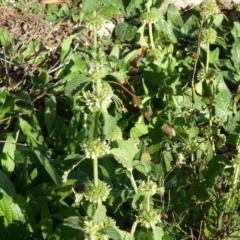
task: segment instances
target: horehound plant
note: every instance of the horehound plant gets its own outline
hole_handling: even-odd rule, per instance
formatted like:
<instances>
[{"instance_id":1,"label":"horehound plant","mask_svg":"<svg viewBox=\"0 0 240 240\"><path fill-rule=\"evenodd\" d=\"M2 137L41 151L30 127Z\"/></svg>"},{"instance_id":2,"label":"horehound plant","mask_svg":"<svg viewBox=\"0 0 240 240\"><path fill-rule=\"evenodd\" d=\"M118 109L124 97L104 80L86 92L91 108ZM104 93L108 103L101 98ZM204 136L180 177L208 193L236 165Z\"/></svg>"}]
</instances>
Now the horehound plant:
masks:
<instances>
[{"instance_id":1,"label":"horehound plant","mask_svg":"<svg viewBox=\"0 0 240 240\"><path fill-rule=\"evenodd\" d=\"M93 163L93 180L89 180L84 183L84 193L80 194L73 190L75 197L75 205L79 204L83 202L88 210L86 211L88 216L84 218L83 226L78 227L83 232L85 239L134 239L134 234L139 223L145 230L138 231L138 239L144 239L149 238L158 240L162 238L163 234L162 228L157 225L161 222L159 209L152 208L152 196L158 193L161 197L164 193L164 187L158 188L157 184L150 180L151 168L150 164L143 159L137 160L134 159L135 155L140 151L139 146L139 141L133 139L123 140L121 131L114 117L109 114L108 110L112 102L118 103L120 101L114 93L112 88L106 80L106 76L110 75L107 56L101 50L97 45L97 32L101 27L104 21L104 17L94 12L86 18L86 27L92 31L93 39L93 50L89 59L87 59L88 71L86 75L88 86L80 91L77 95L81 103L80 109L84 110L93 119L91 127L85 126L88 139L81 145L86 159L91 159ZM108 156L109 154L113 155L116 160L122 165L126 174L129 178L132 185L133 190L130 190L130 194L134 201L135 209L137 213L136 219L131 228L131 233L121 231L117 226L115 220L107 216L106 212L106 208L103 204L111 194L111 187L105 182L99 179L99 161L104 161L104 157ZM144 173L147 178L147 182L143 181L137 184L133 172L136 164L141 165L145 168ZM66 171L64 176L65 181L70 171ZM152 38L152 49L154 49L154 43ZM99 123L103 120L103 126ZM147 5L148 14L149 12L149 6ZM150 29L150 34L152 37L152 32ZM92 131L88 131L90 127Z\"/></svg>"},{"instance_id":2,"label":"horehound plant","mask_svg":"<svg viewBox=\"0 0 240 240\"><path fill-rule=\"evenodd\" d=\"M93 181L89 181L85 182L85 187L84 196L87 202L89 202L93 209L93 214L86 219L82 228L86 239L109 239L111 235L107 232L103 233L104 228L111 228L116 229L116 234L118 234L115 221L106 216L106 209L102 204L107 198L111 189L106 183L99 180L98 167L99 169L98 163L99 159L110 153L109 142L107 144L107 139L98 137L100 133L99 128L99 123L101 114L109 116L107 110L111 103L113 96L113 92L109 84L103 81L104 77L107 75L106 62L106 56L97 48L97 32L101 27L104 20L101 16L98 17L95 10L92 15L86 19L87 26L93 33L93 54L95 57L89 61L89 65L88 76L91 80L91 89L85 92L83 91L80 95L93 116L93 130L88 139L82 146L86 158L93 160ZM75 199L79 199L77 195Z\"/></svg>"},{"instance_id":3,"label":"horehound plant","mask_svg":"<svg viewBox=\"0 0 240 240\"><path fill-rule=\"evenodd\" d=\"M212 131L213 125L213 102L215 98L216 93L217 81L217 77L216 70L209 68L210 45L216 42L217 34L216 30L211 27L213 24L213 17L220 12L216 2L211 0L207 0L202 3L200 7L201 11L201 28L199 33L200 37L199 41L200 45L199 48L201 47L205 49L206 53L206 59L205 66L198 71L197 78L198 82L195 87L196 87L196 92L205 98L208 98L209 120L209 130L207 134L209 136L211 143L213 152L215 152L215 147L212 136L213 130Z\"/></svg>"}]
</instances>

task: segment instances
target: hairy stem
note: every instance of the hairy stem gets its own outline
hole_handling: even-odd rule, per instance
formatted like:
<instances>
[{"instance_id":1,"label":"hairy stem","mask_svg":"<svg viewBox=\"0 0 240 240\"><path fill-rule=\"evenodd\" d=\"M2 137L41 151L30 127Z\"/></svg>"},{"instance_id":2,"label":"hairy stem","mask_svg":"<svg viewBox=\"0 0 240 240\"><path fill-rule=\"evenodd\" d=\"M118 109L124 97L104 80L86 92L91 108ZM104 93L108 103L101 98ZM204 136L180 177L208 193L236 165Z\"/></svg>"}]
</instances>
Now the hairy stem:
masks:
<instances>
[{"instance_id":1,"label":"hairy stem","mask_svg":"<svg viewBox=\"0 0 240 240\"><path fill-rule=\"evenodd\" d=\"M155 45L153 39L153 32L152 25L153 24L149 23L149 34L151 46L152 49L155 49Z\"/></svg>"},{"instance_id":2,"label":"hairy stem","mask_svg":"<svg viewBox=\"0 0 240 240\"><path fill-rule=\"evenodd\" d=\"M130 175L130 178L131 182L134 189L135 193L138 193L138 189L134 178L132 173L132 169L130 172L131 177Z\"/></svg>"}]
</instances>

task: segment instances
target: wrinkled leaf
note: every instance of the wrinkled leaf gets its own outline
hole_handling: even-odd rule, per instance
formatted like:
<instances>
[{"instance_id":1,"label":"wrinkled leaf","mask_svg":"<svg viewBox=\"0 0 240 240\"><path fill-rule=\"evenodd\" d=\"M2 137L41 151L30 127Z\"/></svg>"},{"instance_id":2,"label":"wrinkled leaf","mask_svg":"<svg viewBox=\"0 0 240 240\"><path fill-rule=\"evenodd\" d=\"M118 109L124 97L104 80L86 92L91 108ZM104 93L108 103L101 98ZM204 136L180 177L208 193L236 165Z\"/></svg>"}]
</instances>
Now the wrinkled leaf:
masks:
<instances>
[{"instance_id":1,"label":"wrinkled leaf","mask_svg":"<svg viewBox=\"0 0 240 240\"><path fill-rule=\"evenodd\" d=\"M115 30L116 37L119 39L123 42L128 41L130 41L135 37L137 30L138 29L134 26L129 24L129 23L124 22L119 24L118 24Z\"/></svg>"}]
</instances>

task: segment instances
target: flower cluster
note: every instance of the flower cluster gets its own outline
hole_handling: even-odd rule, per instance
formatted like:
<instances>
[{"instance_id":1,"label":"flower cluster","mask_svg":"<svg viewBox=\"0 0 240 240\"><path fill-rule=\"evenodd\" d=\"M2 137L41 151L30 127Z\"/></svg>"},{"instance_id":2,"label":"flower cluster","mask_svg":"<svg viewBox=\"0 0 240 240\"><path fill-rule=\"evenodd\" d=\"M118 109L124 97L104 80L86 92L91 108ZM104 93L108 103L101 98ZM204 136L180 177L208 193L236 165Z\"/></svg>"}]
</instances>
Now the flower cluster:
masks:
<instances>
[{"instance_id":1,"label":"flower cluster","mask_svg":"<svg viewBox=\"0 0 240 240\"><path fill-rule=\"evenodd\" d=\"M106 67L104 63L104 60L92 60L89 64L90 67L88 72L90 77L92 78L90 79L97 81L95 80L102 79L107 75L107 71Z\"/></svg>"},{"instance_id":2,"label":"flower cluster","mask_svg":"<svg viewBox=\"0 0 240 240\"><path fill-rule=\"evenodd\" d=\"M153 210L147 211L145 210L140 212L137 218L137 221L143 226L147 228L153 227L160 222L161 222L160 215L157 210L151 209Z\"/></svg>"},{"instance_id":3,"label":"flower cluster","mask_svg":"<svg viewBox=\"0 0 240 240\"><path fill-rule=\"evenodd\" d=\"M111 189L106 183L99 180L98 182L98 186L94 186L96 185L92 182L90 181L85 182L85 186L84 193L85 198L90 202L95 203L101 203L106 200L109 195L109 193Z\"/></svg>"},{"instance_id":4,"label":"flower cluster","mask_svg":"<svg viewBox=\"0 0 240 240\"><path fill-rule=\"evenodd\" d=\"M142 23L149 23L153 24L157 22L159 18L159 12L157 15L157 12L153 11L149 12L145 12L142 14L140 19L144 22Z\"/></svg>"},{"instance_id":5,"label":"flower cluster","mask_svg":"<svg viewBox=\"0 0 240 240\"><path fill-rule=\"evenodd\" d=\"M203 18L203 19L207 19L212 16L218 14L219 12L220 11L218 6L215 0L207 0L203 1L203 2L200 7L201 9L201 14Z\"/></svg>"},{"instance_id":6,"label":"flower cluster","mask_svg":"<svg viewBox=\"0 0 240 240\"><path fill-rule=\"evenodd\" d=\"M104 16L99 15L97 16L91 16L86 19L86 28L90 29L91 30L97 30L101 28L105 20L103 17Z\"/></svg>"},{"instance_id":7,"label":"flower cluster","mask_svg":"<svg viewBox=\"0 0 240 240\"><path fill-rule=\"evenodd\" d=\"M156 195L157 189L157 184L151 181L150 181L147 183L146 184L144 180L139 187L139 191L142 193L153 196L155 193Z\"/></svg>"},{"instance_id":8,"label":"flower cluster","mask_svg":"<svg viewBox=\"0 0 240 240\"><path fill-rule=\"evenodd\" d=\"M161 59L161 58L163 55L161 50L157 49L149 49L147 53L147 58L150 62L154 62L156 60Z\"/></svg>"},{"instance_id":9,"label":"flower cluster","mask_svg":"<svg viewBox=\"0 0 240 240\"><path fill-rule=\"evenodd\" d=\"M204 68L203 68L199 70L197 76L198 81L208 81L213 82L215 80L216 76L216 71L213 69L208 69L208 71Z\"/></svg>"},{"instance_id":10,"label":"flower cluster","mask_svg":"<svg viewBox=\"0 0 240 240\"><path fill-rule=\"evenodd\" d=\"M106 217L106 219L99 224L97 224L93 221L84 221L84 225L83 229L85 234L89 236L90 237L86 239L109 239L111 238L107 235L103 233L102 234L102 229L106 227L112 227L116 228L116 223L112 218L108 217Z\"/></svg>"},{"instance_id":11,"label":"flower cluster","mask_svg":"<svg viewBox=\"0 0 240 240\"><path fill-rule=\"evenodd\" d=\"M207 44L212 44L216 41L217 37L217 32L212 28L208 28L210 29L203 29L201 35L201 43L205 44L209 43Z\"/></svg>"},{"instance_id":12,"label":"flower cluster","mask_svg":"<svg viewBox=\"0 0 240 240\"><path fill-rule=\"evenodd\" d=\"M92 158L90 159L100 158L110 153L110 148L108 143L104 141L101 141L101 139L98 139L94 140L90 140L83 144L82 145L83 150L85 154L86 158Z\"/></svg>"},{"instance_id":13,"label":"flower cluster","mask_svg":"<svg viewBox=\"0 0 240 240\"><path fill-rule=\"evenodd\" d=\"M88 91L84 93L84 97L86 104L91 111L93 112L98 111L102 111L107 109L110 105L114 94L110 85L104 82L101 89L98 93L94 86L92 92Z\"/></svg>"}]
</instances>

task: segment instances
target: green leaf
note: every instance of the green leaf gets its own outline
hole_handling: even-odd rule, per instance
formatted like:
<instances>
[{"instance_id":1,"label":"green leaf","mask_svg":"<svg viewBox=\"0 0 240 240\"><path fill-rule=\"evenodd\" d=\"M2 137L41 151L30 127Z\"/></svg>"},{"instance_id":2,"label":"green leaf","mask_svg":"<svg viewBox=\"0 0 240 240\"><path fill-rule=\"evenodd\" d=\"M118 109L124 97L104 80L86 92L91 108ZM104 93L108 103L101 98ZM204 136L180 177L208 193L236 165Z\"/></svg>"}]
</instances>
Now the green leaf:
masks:
<instances>
[{"instance_id":1,"label":"green leaf","mask_svg":"<svg viewBox=\"0 0 240 240\"><path fill-rule=\"evenodd\" d=\"M72 53L71 58L74 62L74 64L71 68L71 70L70 68L72 74L78 74L79 72L83 73L86 69L86 63L83 59L82 60L78 54L73 54ZM70 74L68 75L64 78L64 80L68 79L68 76L70 76Z\"/></svg>"},{"instance_id":2,"label":"green leaf","mask_svg":"<svg viewBox=\"0 0 240 240\"><path fill-rule=\"evenodd\" d=\"M46 204L42 206L41 217L41 223L40 221L42 233L43 239L48 239L50 236L52 232L53 223L52 220L49 210Z\"/></svg>"},{"instance_id":3,"label":"green leaf","mask_svg":"<svg viewBox=\"0 0 240 240\"><path fill-rule=\"evenodd\" d=\"M115 57L117 59L119 59L120 53L120 45L119 44L115 44L112 48L110 54L111 58L112 56Z\"/></svg>"},{"instance_id":4,"label":"green leaf","mask_svg":"<svg viewBox=\"0 0 240 240\"><path fill-rule=\"evenodd\" d=\"M144 124L136 123L134 127L132 129L131 127L130 134L131 138L136 139L137 139L142 136L148 134L148 126Z\"/></svg>"},{"instance_id":5,"label":"green leaf","mask_svg":"<svg viewBox=\"0 0 240 240\"><path fill-rule=\"evenodd\" d=\"M58 18L56 17L58 16L47 13L46 17L45 15L45 20L49 22L56 22Z\"/></svg>"},{"instance_id":6,"label":"green leaf","mask_svg":"<svg viewBox=\"0 0 240 240\"><path fill-rule=\"evenodd\" d=\"M128 232L124 231L123 231L119 229L118 232L121 234L122 238L120 239L125 240L135 240L134 235Z\"/></svg>"},{"instance_id":7,"label":"green leaf","mask_svg":"<svg viewBox=\"0 0 240 240\"><path fill-rule=\"evenodd\" d=\"M4 28L0 28L0 42L3 46L4 47L8 47L10 43L10 37L8 33Z\"/></svg>"},{"instance_id":8,"label":"green leaf","mask_svg":"<svg viewBox=\"0 0 240 240\"><path fill-rule=\"evenodd\" d=\"M61 18L63 18L69 15L69 9L67 5L68 4L65 4L59 9L58 14Z\"/></svg>"},{"instance_id":9,"label":"green leaf","mask_svg":"<svg viewBox=\"0 0 240 240\"><path fill-rule=\"evenodd\" d=\"M156 226L152 228L153 235L153 239L156 240L161 240L164 235L163 229L160 227L156 227Z\"/></svg>"},{"instance_id":10,"label":"green leaf","mask_svg":"<svg viewBox=\"0 0 240 240\"><path fill-rule=\"evenodd\" d=\"M63 229L62 224L59 224L54 230L52 234L49 238L48 240L63 240L64 238L62 237L62 233L60 232L64 231L61 229Z\"/></svg>"},{"instance_id":11,"label":"green leaf","mask_svg":"<svg viewBox=\"0 0 240 240\"><path fill-rule=\"evenodd\" d=\"M15 158L16 142L14 138L10 135L8 135L5 142L3 150L1 156L1 164L3 168L4 172L9 174L13 172L15 167Z\"/></svg>"},{"instance_id":12,"label":"green leaf","mask_svg":"<svg viewBox=\"0 0 240 240\"><path fill-rule=\"evenodd\" d=\"M56 4L49 4L48 6L48 10L53 13L57 14L58 10L58 8Z\"/></svg>"},{"instance_id":13,"label":"green leaf","mask_svg":"<svg viewBox=\"0 0 240 240\"><path fill-rule=\"evenodd\" d=\"M71 51L71 47L72 41L76 35L77 34L72 34L68 37L64 38L64 39L61 44L61 50L62 48L60 56L60 58L62 62Z\"/></svg>"},{"instance_id":14,"label":"green leaf","mask_svg":"<svg viewBox=\"0 0 240 240\"><path fill-rule=\"evenodd\" d=\"M44 70L42 70L39 76L39 80L41 85L44 86L49 82L49 78L48 73Z\"/></svg>"},{"instance_id":15,"label":"green leaf","mask_svg":"<svg viewBox=\"0 0 240 240\"><path fill-rule=\"evenodd\" d=\"M216 50L210 52L209 58L209 62L213 63L214 64L218 63L219 59L219 48L214 49Z\"/></svg>"},{"instance_id":16,"label":"green leaf","mask_svg":"<svg viewBox=\"0 0 240 240\"><path fill-rule=\"evenodd\" d=\"M121 164L126 168L130 170L133 168L133 161L134 157L139 150L137 148L135 144L136 144L136 142L132 140L127 140L129 141L118 141L118 148L114 148L110 150L110 153L112 153L117 161Z\"/></svg>"},{"instance_id":17,"label":"green leaf","mask_svg":"<svg viewBox=\"0 0 240 240\"><path fill-rule=\"evenodd\" d=\"M240 139L240 135L238 134L228 134L227 139L227 143L235 147L237 147L239 145ZM239 128L240 130L240 125Z\"/></svg>"},{"instance_id":18,"label":"green leaf","mask_svg":"<svg viewBox=\"0 0 240 240\"><path fill-rule=\"evenodd\" d=\"M122 41L122 42L129 41L133 40L133 39L135 36L137 32L137 28L134 26L128 23L124 22L119 24L118 24L115 30L116 37Z\"/></svg>"},{"instance_id":19,"label":"green leaf","mask_svg":"<svg viewBox=\"0 0 240 240\"><path fill-rule=\"evenodd\" d=\"M140 5L146 1L143 0L131 0L126 8L126 12L128 16L128 17L133 16L137 13L137 10L142 8L144 6Z\"/></svg>"},{"instance_id":20,"label":"green leaf","mask_svg":"<svg viewBox=\"0 0 240 240\"><path fill-rule=\"evenodd\" d=\"M102 233L109 236L111 238L109 239L118 240L122 240L121 234L119 233L118 229L111 226L108 226L104 227L102 230L101 228L101 233Z\"/></svg>"},{"instance_id":21,"label":"green leaf","mask_svg":"<svg viewBox=\"0 0 240 240\"><path fill-rule=\"evenodd\" d=\"M7 98L6 89L7 88L3 87L1 88L0 89L0 120L2 120L4 118L5 114L7 111L8 110L4 108L4 105Z\"/></svg>"},{"instance_id":22,"label":"green leaf","mask_svg":"<svg viewBox=\"0 0 240 240\"><path fill-rule=\"evenodd\" d=\"M76 185L77 180L75 179L68 179L67 181L62 184L57 193L61 198L60 200L64 200L67 197L72 194L72 190Z\"/></svg>"},{"instance_id":23,"label":"green leaf","mask_svg":"<svg viewBox=\"0 0 240 240\"><path fill-rule=\"evenodd\" d=\"M109 138L109 137L114 131L116 127L117 123L114 117L105 112L102 113L104 120L103 132L105 136L105 138Z\"/></svg>"},{"instance_id":24,"label":"green leaf","mask_svg":"<svg viewBox=\"0 0 240 240\"><path fill-rule=\"evenodd\" d=\"M99 8L100 1L96 0L84 0L82 1L83 5L83 10L82 8L83 12L87 15L88 14L94 13L92 12L96 10Z\"/></svg>"},{"instance_id":25,"label":"green leaf","mask_svg":"<svg viewBox=\"0 0 240 240\"><path fill-rule=\"evenodd\" d=\"M63 216L61 217L65 220L63 220L62 231L62 238L60 239L65 240L72 239L76 240L80 239L84 239L84 237L81 238L80 234L79 234L84 224L82 220L79 216L76 210L72 207L68 207ZM54 238L53 240L55 240Z\"/></svg>"},{"instance_id":26,"label":"green leaf","mask_svg":"<svg viewBox=\"0 0 240 240\"><path fill-rule=\"evenodd\" d=\"M181 29L181 33L183 34L186 39L192 38L198 35L199 28L198 25L198 20L195 15L192 14L184 24Z\"/></svg>"},{"instance_id":27,"label":"green leaf","mask_svg":"<svg viewBox=\"0 0 240 240\"><path fill-rule=\"evenodd\" d=\"M174 4L170 4L168 8L167 17L167 18L170 22L170 23L174 25L174 26L181 27L183 26L183 21L179 10Z\"/></svg>"},{"instance_id":28,"label":"green leaf","mask_svg":"<svg viewBox=\"0 0 240 240\"><path fill-rule=\"evenodd\" d=\"M131 204L133 209L138 210L139 210L141 206L145 199L145 198L144 194L140 193L136 194L134 196Z\"/></svg>"},{"instance_id":29,"label":"green leaf","mask_svg":"<svg viewBox=\"0 0 240 240\"><path fill-rule=\"evenodd\" d=\"M148 151L150 155L152 155L160 150L161 147L160 144L151 144L151 146L149 146Z\"/></svg>"},{"instance_id":30,"label":"green leaf","mask_svg":"<svg viewBox=\"0 0 240 240\"><path fill-rule=\"evenodd\" d=\"M28 44L27 48L22 53L23 57L27 57L32 54L35 54L37 51L38 46L39 48L40 41L41 40L38 39L34 40Z\"/></svg>"},{"instance_id":31,"label":"green leaf","mask_svg":"<svg viewBox=\"0 0 240 240\"><path fill-rule=\"evenodd\" d=\"M27 232L27 231L25 223L25 218L21 210L17 204L13 201L12 197L3 192L0 193L1 198L0 205L0 220L1 218L0 225L1 233L3 234L6 239L25 239Z\"/></svg>"},{"instance_id":32,"label":"green leaf","mask_svg":"<svg viewBox=\"0 0 240 240\"><path fill-rule=\"evenodd\" d=\"M232 37L233 35L235 42L239 37L240 39L240 23L235 21L233 22L234 26L231 31Z\"/></svg>"},{"instance_id":33,"label":"green leaf","mask_svg":"<svg viewBox=\"0 0 240 240\"><path fill-rule=\"evenodd\" d=\"M15 201L16 199L16 192L14 186L7 176L0 170L0 186L1 192L4 192Z\"/></svg>"},{"instance_id":34,"label":"green leaf","mask_svg":"<svg viewBox=\"0 0 240 240\"><path fill-rule=\"evenodd\" d=\"M151 170L152 170L150 162L146 162L149 161L149 154L145 153L143 153L141 157L141 162L138 161L137 165L135 167L136 171L137 170L146 176L149 176L151 174Z\"/></svg>"},{"instance_id":35,"label":"green leaf","mask_svg":"<svg viewBox=\"0 0 240 240\"><path fill-rule=\"evenodd\" d=\"M102 222L106 220L107 217L106 214L107 211L105 206L101 204L98 204L96 211L95 211L92 219L94 223L98 225L102 223Z\"/></svg>"},{"instance_id":36,"label":"green leaf","mask_svg":"<svg viewBox=\"0 0 240 240\"><path fill-rule=\"evenodd\" d=\"M120 84L124 84L125 82L126 77L126 73L124 72L113 72L109 74L109 75L114 77Z\"/></svg>"},{"instance_id":37,"label":"green leaf","mask_svg":"<svg viewBox=\"0 0 240 240\"><path fill-rule=\"evenodd\" d=\"M72 228L75 229L81 230L82 228L82 223L79 217L80 216L71 216L66 218L65 218L63 222L63 224Z\"/></svg>"},{"instance_id":38,"label":"green leaf","mask_svg":"<svg viewBox=\"0 0 240 240\"><path fill-rule=\"evenodd\" d=\"M240 64L240 39L239 39L235 41L232 46L231 55L231 59L233 62L235 66L239 66Z\"/></svg>"},{"instance_id":39,"label":"green leaf","mask_svg":"<svg viewBox=\"0 0 240 240\"><path fill-rule=\"evenodd\" d=\"M163 154L163 161L164 159L163 163L163 167L166 174L168 172L171 171L172 168L171 163L173 160L173 159L172 155L170 151L165 151L161 154Z\"/></svg>"},{"instance_id":40,"label":"green leaf","mask_svg":"<svg viewBox=\"0 0 240 240\"><path fill-rule=\"evenodd\" d=\"M213 25L215 29L219 27L221 24L224 18L224 15L222 14L216 14L218 15L214 15Z\"/></svg>"},{"instance_id":41,"label":"green leaf","mask_svg":"<svg viewBox=\"0 0 240 240\"><path fill-rule=\"evenodd\" d=\"M212 187L214 186L216 182L215 180L220 176L222 176L223 172L224 172L226 167L230 165L231 165L230 161L226 156L220 155L216 155L218 156L214 156L208 163L208 168L204 170L203 171L204 177L207 181L208 183L208 187Z\"/></svg>"},{"instance_id":42,"label":"green leaf","mask_svg":"<svg viewBox=\"0 0 240 240\"><path fill-rule=\"evenodd\" d=\"M138 54L138 50L134 50L130 52L124 57L123 61L127 64L129 64Z\"/></svg>"},{"instance_id":43,"label":"green leaf","mask_svg":"<svg viewBox=\"0 0 240 240\"><path fill-rule=\"evenodd\" d=\"M36 230L37 226L36 221L34 216L33 211L30 205L28 204L27 199L26 199L22 196L18 194L17 197L17 202L23 214L28 226L29 232L34 233Z\"/></svg>"},{"instance_id":44,"label":"green leaf","mask_svg":"<svg viewBox=\"0 0 240 240\"><path fill-rule=\"evenodd\" d=\"M32 127L28 122L21 118L19 118L19 124L21 129L25 136L26 134L27 138L27 142L33 147L36 147L42 145L42 143L38 140L39 136L39 132L37 130L33 129L33 125Z\"/></svg>"},{"instance_id":45,"label":"green leaf","mask_svg":"<svg viewBox=\"0 0 240 240\"><path fill-rule=\"evenodd\" d=\"M50 176L56 185L60 186L62 181L60 176L58 174L56 170L50 163L49 159L43 155L40 151L36 150L34 150L34 152L38 159Z\"/></svg>"},{"instance_id":46,"label":"green leaf","mask_svg":"<svg viewBox=\"0 0 240 240\"><path fill-rule=\"evenodd\" d=\"M107 6L113 6L115 8L120 10L122 14L125 14L124 6L122 0L113 0L115 1L109 0L102 0L103 3Z\"/></svg>"},{"instance_id":47,"label":"green leaf","mask_svg":"<svg viewBox=\"0 0 240 240\"><path fill-rule=\"evenodd\" d=\"M175 240L170 236L165 234L162 239L163 240Z\"/></svg>"},{"instance_id":48,"label":"green leaf","mask_svg":"<svg viewBox=\"0 0 240 240\"><path fill-rule=\"evenodd\" d=\"M103 19L110 20L122 14L120 10L118 10L120 9L113 6L104 6L102 10L101 11L101 15L105 18Z\"/></svg>"},{"instance_id":49,"label":"green leaf","mask_svg":"<svg viewBox=\"0 0 240 240\"><path fill-rule=\"evenodd\" d=\"M141 28L140 26L137 32L136 39L137 37L137 44L138 44L142 47L146 47L148 48L149 46L147 42L146 41L144 33L145 31L144 32L146 24L147 23L145 23L141 25Z\"/></svg>"},{"instance_id":50,"label":"green leaf","mask_svg":"<svg viewBox=\"0 0 240 240\"><path fill-rule=\"evenodd\" d=\"M222 79L218 85L218 93L215 98L214 103L215 101L215 114L221 121L226 122L230 113L232 105L233 105L232 96L230 91L225 83L223 79Z\"/></svg>"},{"instance_id":51,"label":"green leaf","mask_svg":"<svg viewBox=\"0 0 240 240\"><path fill-rule=\"evenodd\" d=\"M236 134L240 134L240 112L239 110L233 118L232 116L226 125L224 125L225 132L226 130L229 133Z\"/></svg>"},{"instance_id":52,"label":"green leaf","mask_svg":"<svg viewBox=\"0 0 240 240\"><path fill-rule=\"evenodd\" d=\"M172 43L176 43L178 42L176 36L175 37L174 32L170 24L167 23L163 18L159 18L158 22L155 25L157 30L163 33L165 37L169 39Z\"/></svg>"},{"instance_id":53,"label":"green leaf","mask_svg":"<svg viewBox=\"0 0 240 240\"><path fill-rule=\"evenodd\" d=\"M55 96L51 96L45 103L44 119L45 125L48 131L48 133L50 133L51 129L54 124L56 117L56 98Z\"/></svg>"},{"instance_id":54,"label":"green leaf","mask_svg":"<svg viewBox=\"0 0 240 240\"><path fill-rule=\"evenodd\" d=\"M142 131L138 131L140 130L135 127L133 127L132 129L131 127L130 133L130 137L133 139L137 139L143 135L141 132Z\"/></svg>"},{"instance_id":55,"label":"green leaf","mask_svg":"<svg viewBox=\"0 0 240 240\"><path fill-rule=\"evenodd\" d=\"M67 77L71 79L67 82L65 90L65 95L69 97L73 96L74 95L80 91L81 91L84 86L85 85L91 82L91 79L87 77L84 75L76 73L74 73Z\"/></svg>"}]
</instances>

